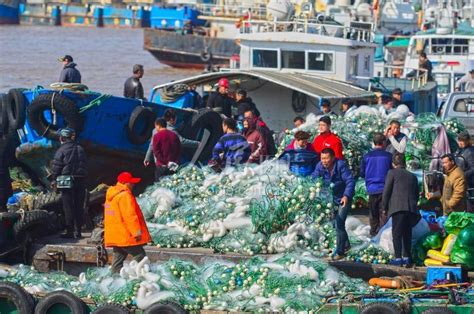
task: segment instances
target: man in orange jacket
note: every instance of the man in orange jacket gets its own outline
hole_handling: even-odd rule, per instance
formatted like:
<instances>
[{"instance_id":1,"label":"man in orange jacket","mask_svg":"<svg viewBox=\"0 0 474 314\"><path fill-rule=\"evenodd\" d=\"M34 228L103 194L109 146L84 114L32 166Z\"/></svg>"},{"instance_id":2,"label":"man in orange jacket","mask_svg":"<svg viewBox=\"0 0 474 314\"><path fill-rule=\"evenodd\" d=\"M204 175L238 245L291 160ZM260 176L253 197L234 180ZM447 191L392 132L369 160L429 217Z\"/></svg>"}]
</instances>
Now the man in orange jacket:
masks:
<instances>
[{"instance_id":1,"label":"man in orange jacket","mask_svg":"<svg viewBox=\"0 0 474 314\"><path fill-rule=\"evenodd\" d=\"M140 182L141 178L135 178L128 172L122 172L117 178L117 184L108 189L106 195L106 201L104 207L104 239L105 247L113 247L113 253L112 272L115 273L119 272L128 254L132 255L135 261L141 261L146 255L143 246L152 240L147 228L146 223L140 208L132 192L134 185Z\"/></svg>"}]
</instances>

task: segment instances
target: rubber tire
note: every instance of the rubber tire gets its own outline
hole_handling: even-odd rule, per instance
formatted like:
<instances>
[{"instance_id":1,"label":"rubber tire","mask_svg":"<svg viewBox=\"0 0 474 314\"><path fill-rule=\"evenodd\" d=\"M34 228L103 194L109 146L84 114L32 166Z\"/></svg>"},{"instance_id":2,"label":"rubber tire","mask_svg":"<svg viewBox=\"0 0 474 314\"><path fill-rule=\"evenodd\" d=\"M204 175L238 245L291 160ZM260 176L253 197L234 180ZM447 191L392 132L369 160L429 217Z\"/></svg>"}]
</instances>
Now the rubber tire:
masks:
<instances>
[{"instance_id":1,"label":"rubber tire","mask_svg":"<svg viewBox=\"0 0 474 314\"><path fill-rule=\"evenodd\" d=\"M388 302L375 302L373 303L365 304L361 309L359 313L362 314L382 314L380 313L387 314L403 314L403 312L398 305Z\"/></svg>"},{"instance_id":2,"label":"rubber tire","mask_svg":"<svg viewBox=\"0 0 474 314\"><path fill-rule=\"evenodd\" d=\"M8 118L7 105L4 105L9 102L9 98L7 94L2 93L1 95L0 93L0 137L3 133L3 135L7 135L10 129L9 124Z\"/></svg>"},{"instance_id":3,"label":"rubber tire","mask_svg":"<svg viewBox=\"0 0 474 314\"><path fill-rule=\"evenodd\" d=\"M7 298L14 303L18 310L20 314L32 314L34 310L34 299L27 291L17 284L9 282L0 282L0 298Z\"/></svg>"},{"instance_id":4,"label":"rubber tire","mask_svg":"<svg viewBox=\"0 0 474 314\"><path fill-rule=\"evenodd\" d=\"M199 140L198 136L203 129L206 129L210 131L210 136L201 154L198 159L198 161L203 162L207 162L212 156L212 151L215 145L219 140L223 134L222 125L222 119L220 114L210 109L202 109L192 117L191 125L190 129L190 133L194 140Z\"/></svg>"},{"instance_id":5,"label":"rubber tire","mask_svg":"<svg viewBox=\"0 0 474 314\"><path fill-rule=\"evenodd\" d=\"M188 312L180 305L174 302L169 302L163 301L165 302L158 302L153 304L144 311L144 314L184 314Z\"/></svg>"},{"instance_id":6,"label":"rubber tire","mask_svg":"<svg viewBox=\"0 0 474 314\"><path fill-rule=\"evenodd\" d=\"M78 108L73 101L57 93L49 93L47 94L40 94L34 99L28 108L27 118L30 125L36 132L39 136L43 136L49 139L55 140L59 140L59 135L57 132L57 126L49 126L49 124L44 117L43 112L51 109L51 100L54 94L54 107L57 113L61 115L64 118L66 126L76 131L76 134L79 134L83 126L83 119Z\"/></svg>"},{"instance_id":7,"label":"rubber tire","mask_svg":"<svg viewBox=\"0 0 474 314\"><path fill-rule=\"evenodd\" d=\"M36 210L32 211L26 211L25 215L23 220L18 220L13 226L13 230L16 241L21 244L28 238L27 235L29 234L33 240L36 236L41 235L48 230L47 226L49 225L50 221L50 217L48 212L40 210Z\"/></svg>"},{"instance_id":8,"label":"rubber tire","mask_svg":"<svg viewBox=\"0 0 474 314\"><path fill-rule=\"evenodd\" d=\"M97 309L92 312L92 314L129 314L130 310L127 308L119 304L106 304L99 306Z\"/></svg>"},{"instance_id":9,"label":"rubber tire","mask_svg":"<svg viewBox=\"0 0 474 314\"><path fill-rule=\"evenodd\" d=\"M56 304L63 304L69 307L69 308L73 314L84 314L88 312L86 304L80 299L73 294L67 291L63 290L58 290L60 291L55 291L50 293L40 300L37 305L35 309L35 314L47 314L49 309Z\"/></svg>"},{"instance_id":10,"label":"rubber tire","mask_svg":"<svg viewBox=\"0 0 474 314\"><path fill-rule=\"evenodd\" d=\"M452 314L454 313L450 310L446 308L432 308L422 312L422 314Z\"/></svg>"},{"instance_id":11,"label":"rubber tire","mask_svg":"<svg viewBox=\"0 0 474 314\"><path fill-rule=\"evenodd\" d=\"M27 101L23 93L23 91L27 89L11 89L8 93L8 98L7 109L9 124L10 129L15 130L23 128L26 121L26 105Z\"/></svg>"},{"instance_id":12,"label":"rubber tire","mask_svg":"<svg viewBox=\"0 0 474 314\"><path fill-rule=\"evenodd\" d=\"M62 212L62 202L61 195L60 193L48 192L50 193L42 194L38 194L35 198L33 204L33 208L37 210L42 210L58 212Z\"/></svg>"},{"instance_id":13,"label":"rubber tire","mask_svg":"<svg viewBox=\"0 0 474 314\"><path fill-rule=\"evenodd\" d=\"M132 112L128 123L127 130L127 134L129 139L132 144L137 145L142 145L146 143L150 140L151 135L154 128L154 123L156 116L151 110L147 108L142 106L137 106ZM145 126L140 134L137 134L134 130L137 123L142 123L145 122Z\"/></svg>"}]
</instances>

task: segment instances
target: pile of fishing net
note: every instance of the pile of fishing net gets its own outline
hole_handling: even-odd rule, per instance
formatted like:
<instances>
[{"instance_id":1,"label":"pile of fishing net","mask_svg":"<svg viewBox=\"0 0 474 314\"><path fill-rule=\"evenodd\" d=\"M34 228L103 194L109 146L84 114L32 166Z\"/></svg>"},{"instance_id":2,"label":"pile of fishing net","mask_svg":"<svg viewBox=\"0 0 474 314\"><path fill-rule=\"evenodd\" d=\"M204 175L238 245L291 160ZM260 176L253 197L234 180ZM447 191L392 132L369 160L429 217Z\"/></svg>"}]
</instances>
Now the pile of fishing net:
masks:
<instances>
[{"instance_id":1,"label":"pile of fishing net","mask_svg":"<svg viewBox=\"0 0 474 314\"><path fill-rule=\"evenodd\" d=\"M96 304L113 303L144 309L157 302L168 300L183 305L186 310L197 310L201 309L256 312L283 311L303 311L316 310L324 303L326 298L345 295L352 292L369 293L372 289L360 279L352 279L331 267L321 260L306 252L295 251L294 253L275 255L268 259L256 257L243 260L238 263L216 260L208 260L202 266L190 262L174 259L158 264L151 264L147 257L138 263L134 261L125 264L119 274L111 274L109 268L91 268L77 278L62 272L39 273L31 267L21 265L8 271L0 271L0 276L3 280L19 284L31 293L45 293L62 289L68 290L79 297L93 299Z\"/></svg>"}]
</instances>

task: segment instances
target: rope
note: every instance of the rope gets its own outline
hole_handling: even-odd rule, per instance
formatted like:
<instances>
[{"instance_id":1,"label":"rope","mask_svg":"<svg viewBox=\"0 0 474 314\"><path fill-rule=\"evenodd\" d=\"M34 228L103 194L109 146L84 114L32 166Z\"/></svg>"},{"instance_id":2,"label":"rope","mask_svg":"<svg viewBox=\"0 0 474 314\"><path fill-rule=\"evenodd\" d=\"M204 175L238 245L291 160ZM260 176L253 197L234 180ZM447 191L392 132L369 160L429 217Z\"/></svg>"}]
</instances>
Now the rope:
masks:
<instances>
[{"instance_id":1,"label":"rope","mask_svg":"<svg viewBox=\"0 0 474 314\"><path fill-rule=\"evenodd\" d=\"M57 82L59 83L54 83L49 86L53 89L57 89L61 91L64 90L69 90L75 92L83 92L88 90L88 88L86 85L78 83L63 83Z\"/></svg>"},{"instance_id":2,"label":"rope","mask_svg":"<svg viewBox=\"0 0 474 314\"><path fill-rule=\"evenodd\" d=\"M188 91L188 85L184 84L176 84L163 88L160 92L160 98L163 103L169 103L174 102L176 101Z\"/></svg>"},{"instance_id":3,"label":"rope","mask_svg":"<svg viewBox=\"0 0 474 314\"><path fill-rule=\"evenodd\" d=\"M39 95L39 91L44 89L44 87L40 85L37 85L33 90L33 99L37 97Z\"/></svg>"},{"instance_id":4,"label":"rope","mask_svg":"<svg viewBox=\"0 0 474 314\"><path fill-rule=\"evenodd\" d=\"M98 106L102 105L103 102L113 96L108 94L107 94L103 94L93 100L88 104L80 109L79 112L82 113L96 106Z\"/></svg>"}]
</instances>

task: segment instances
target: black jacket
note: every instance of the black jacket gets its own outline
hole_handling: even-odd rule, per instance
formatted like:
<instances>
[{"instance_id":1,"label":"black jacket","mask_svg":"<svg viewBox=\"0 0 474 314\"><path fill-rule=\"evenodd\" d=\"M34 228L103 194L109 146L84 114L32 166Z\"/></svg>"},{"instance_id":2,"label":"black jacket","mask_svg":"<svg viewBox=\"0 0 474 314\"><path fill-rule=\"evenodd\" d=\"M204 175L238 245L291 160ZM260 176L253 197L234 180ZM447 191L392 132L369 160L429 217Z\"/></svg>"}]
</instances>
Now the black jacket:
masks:
<instances>
[{"instance_id":1,"label":"black jacket","mask_svg":"<svg viewBox=\"0 0 474 314\"><path fill-rule=\"evenodd\" d=\"M145 99L144 94L144 90L142 85L139 79L133 76L132 76L125 81L124 88L124 97L130 98L141 99Z\"/></svg>"},{"instance_id":2,"label":"black jacket","mask_svg":"<svg viewBox=\"0 0 474 314\"><path fill-rule=\"evenodd\" d=\"M64 67L60 74L59 82L70 83L81 83L81 75L79 71L75 68L77 64L73 62L71 62L64 66Z\"/></svg>"},{"instance_id":3,"label":"black jacket","mask_svg":"<svg viewBox=\"0 0 474 314\"><path fill-rule=\"evenodd\" d=\"M460 166L464 173L467 182L470 187L474 185L474 148L473 146L469 146L463 149L459 149L456 153L456 156L460 156L463 158L458 158L457 161L459 166Z\"/></svg>"},{"instance_id":4,"label":"black jacket","mask_svg":"<svg viewBox=\"0 0 474 314\"><path fill-rule=\"evenodd\" d=\"M56 179L57 176L62 175L71 175L79 177L85 177L87 174L87 162L85 153L82 147L78 144L72 141L68 141L60 146L56 152L54 158L52 162L52 179Z\"/></svg>"},{"instance_id":5,"label":"black jacket","mask_svg":"<svg viewBox=\"0 0 474 314\"><path fill-rule=\"evenodd\" d=\"M232 108L235 104L235 101L230 97L226 95L224 95L218 92L212 92L209 96L206 107L207 107L214 110L219 113L221 113L228 117L232 117Z\"/></svg>"},{"instance_id":6,"label":"black jacket","mask_svg":"<svg viewBox=\"0 0 474 314\"><path fill-rule=\"evenodd\" d=\"M260 113L256 107L255 103L254 103L250 97L248 97L237 101L237 119L241 116L243 117L245 112L249 110L253 110L258 118L260 115Z\"/></svg>"},{"instance_id":7,"label":"black jacket","mask_svg":"<svg viewBox=\"0 0 474 314\"><path fill-rule=\"evenodd\" d=\"M7 200L13 193L11 183L11 178L9 172L9 164L10 160L9 160L8 156L10 152L11 141L11 137L7 136L1 136L0 139L0 208L5 205Z\"/></svg>"},{"instance_id":8,"label":"black jacket","mask_svg":"<svg viewBox=\"0 0 474 314\"><path fill-rule=\"evenodd\" d=\"M401 168L397 168L389 170L389 171L385 180L382 203L383 209L388 212L389 217L398 212L407 212L417 214L417 204L419 196L419 189L417 177L413 174L405 169Z\"/></svg>"}]
</instances>

